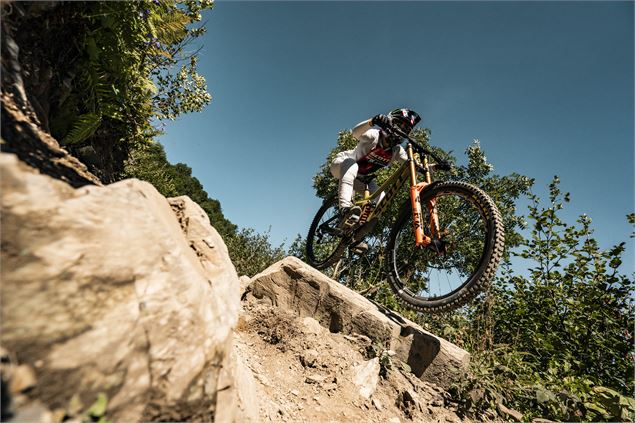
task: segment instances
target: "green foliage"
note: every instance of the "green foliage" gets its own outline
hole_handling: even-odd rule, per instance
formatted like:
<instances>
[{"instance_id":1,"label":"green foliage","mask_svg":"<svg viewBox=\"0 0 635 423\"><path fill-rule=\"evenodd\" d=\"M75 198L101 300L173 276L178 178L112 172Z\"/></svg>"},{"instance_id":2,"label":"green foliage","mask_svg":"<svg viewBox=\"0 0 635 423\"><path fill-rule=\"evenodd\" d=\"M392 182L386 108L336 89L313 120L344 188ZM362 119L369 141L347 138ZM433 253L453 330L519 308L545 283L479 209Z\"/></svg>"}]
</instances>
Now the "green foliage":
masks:
<instances>
[{"instance_id":1,"label":"green foliage","mask_svg":"<svg viewBox=\"0 0 635 423\"><path fill-rule=\"evenodd\" d=\"M630 238L635 238L635 213L631 213L627 215L627 220L633 227L633 231L630 236Z\"/></svg>"},{"instance_id":2,"label":"green foliage","mask_svg":"<svg viewBox=\"0 0 635 423\"><path fill-rule=\"evenodd\" d=\"M197 59L194 55L190 60L189 66L183 65L175 75L168 74L162 75L157 75L158 93L154 98L157 109L156 117L160 119L169 119L173 120L183 113L190 111L199 111L211 101L211 96L207 91L205 78L197 73Z\"/></svg>"},{"instance_id":3,"label":"green foliage","mask_svg":"<svg viewBox=\"0 0 635 423\"><path fill-rule=\"evenodd\" d=\"M306 262L306 239L301 235L299 233L291 244L288 250L288 255L296 257Z\"/></svg>"},{"instance_id":4,"label":"green foliage","mask_svg":"<svg viewBox=\"0 0 635 423\"><path fill-rule=\"evenodd\" d=\"M251 277L262 271L275 262L280 260L286 256L283 246L272 247L269 238L269 232L262 234L256 233L252 228L247 229L243 229L234 235L226 238L225 239L232 261L239 275L246 275Z\"/></svg>"},{"instance_id":5,"label":"green foliage","mask_svg":"<svg viewBox=\"0 0 635 423\"><path fill-rule=\"evenodd\" d=\"M522 244L516 255L530 263L529 275L515 275L508 261L493 286L489 298L452 315L453 320L464 323L449 333L451 340L456 340L473 353L472 376L456 387L456 393L462 398L464 411L475 412L496 407L497 400L524 412L528 418L538 416L568 421L633 421L635 402L631 399L633 390L633 314L634 280L619 272L624 242L603 251L592 236L591 220L583 214L573 226L562 221L558 213L569 200L569 195L561 193L557 176L550 185L548 204L543 206L538 198L533 195L528 217L532 223L530 235ZM499 364L511 356L508 367L513 375L501 371ZM473 401L474 392L485 392L483 401Z\"/></svg>"},{"instance_id":6,"label":"green foliage","mask_svg":"<svg viewBox=\"0 0 635 423\"><path fill-rule=\"evenodd\" d=\"M450 391L455 397L460 399L460 411L464 413L483 414L487 410L497 410L499 404L508 405L519 398L528 399L533 397L534 391L529 382L524 378L527 373L531 374L535 370L525 363L524 358L525 354L516 350L505 344L501 344L492 349L472 356L470 364L470 370L466 376L453 385Z\"/></svg>"},{"instance_id":7,"label":"green foliage","mask_svg":"<svg viewBox=\"0 0 635 423\"><path fill-rule=\"evenodd\" d=\"M522 237L519 231L525 228L526 223L521 215L517 214L516 201L528 193L535 180L531 178L515 173L503 176L494 173L494 166L488 162L478 140L474 140L473 144L466 149L466 153L469 165L456 167L455 172L451 175L451 179L465 181L481 188L493 199L502 216L505 229L505 240L507 252L520 244Z\"/></svg>"},{"instance_id":8,"label":"green foliage","mask_svg":"<svg viewBox=\"0 0 635 423\"><path fill-rule=\"evenodd\" d=\"M148 133L151 118L173 119L183 113L201 110L212 99L206 89L205 79L196 71L197 57L186 53L184 49L188 42L202 34L204 28L189 28L191 24L200 20L200 10L213 7L209 1L189 1L185 5L166 1L143 1L139 2L101 2L85 5L81 11L87 26L87 32L83 35L82 44L84 60L79 65L86 71L82 73L83 92L78 92L84 108L112 119L120 120L125 118L126 124L134 123L136 127L131 128L127 135L135 137ZM181 66L175 73L174 68L183 59L189 60L189 66Z\"/></svg>"},{"instance_id":9,"label":"green foliage","mask_svg":"<svg viewBox=\"0 0 635 423\"><path fill-rule=\"evenodd\" d=\"M81 142L93 135L101 123L101 115L93 113L87 113L78 117L72 128L64 138L61 143L68 144L73 144Z\"/></svg>"},{"instance_id":10,"label":"green foliage","mask_svg":"<svg viewBox=\"0 0 635 423\"><path fill-rule=\"evenodd\" d=\"M534 222L530 238L524 244L519 256L530 261L533 265L530 270L531 280L519 275L510 281L510 300L528 310L532 310L531 315L517 314L513 322L501 321L499 331L517 334L514 338L527 352L539 345L543 354L538 363L546 368L556 368L562 377L583 372L598 382L614 387L623 392L628 392L633 388L626 382L632 378L633 366L629 358L633 342L632 334L628 328L633 328L633 281L618 271L626 244L622 243L607 250L601 250L596 240L592 238L591 219L584 215L579 218L576 225L568 225L561 220L557 213L569 199L569 195L560 193L557 179L550 184L550 204L546 207L540 207L539 200L533 195L534 204L530 206L529 218ZM531 329L519 333L519 326L528 327L521 319L532 319Z\"/></svg>"},{"instance_id":11,"label":"green foliage","mask_svg":"<svg viewBox=\"0 0 635 423\"><path fill-rule=\"evenodd\" d=\"M64 2L41 6L26 2L15 5L23 12L3 16L3 22L15 28L16 40L19 44L26 81L37 101L40 120L47 123L52 135L87 164L92 171L105 182L112 182L122 177L123 165L131 149L148 141L158 134L162 119L173 119L184 113L199 111L212 100L204 79L197 71L197 54L186 50L188 45L205 31L199 23L202 11L213 6L210 0L175 2L164 0L145 0L132 2ZM85 145L99 159L94 161L82 156Z\"/></svg>"},{"instance_id":12,"label":"green foliage","mask_svg":"<svg viewBox=\"0 0 635 423\"><path fill-rule=\"evenodd\" d=\"M105 423L109 420L106 419L106 414L108 402L108 396L104 393L99 393L96 400L90 407L86 412L82 420L88 422L95 422Z\"/></svg>"}]
</instances>

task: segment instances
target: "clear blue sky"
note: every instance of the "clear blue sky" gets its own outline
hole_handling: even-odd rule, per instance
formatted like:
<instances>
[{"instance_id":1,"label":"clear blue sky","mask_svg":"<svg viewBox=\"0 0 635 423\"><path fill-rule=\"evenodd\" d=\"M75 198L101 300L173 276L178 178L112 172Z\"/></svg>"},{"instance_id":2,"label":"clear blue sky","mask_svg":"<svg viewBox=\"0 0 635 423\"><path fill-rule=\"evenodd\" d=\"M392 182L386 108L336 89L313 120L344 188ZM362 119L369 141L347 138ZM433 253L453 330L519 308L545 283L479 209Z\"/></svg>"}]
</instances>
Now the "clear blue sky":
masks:
<instances>
[{"instance_id":1,"label":"clear blue sky","mask_svg":"<svg viewBox=\"0 0 635 423\"><path fill-rule=\"evenodd\" d=\"M562 180L561 188L573 196L564 216L571 221L584 212L590 216L602 247L629 240L630 228L624 216L634 210L634 107L633 2L245 2L221 1L206 15L208 32L201 41L200 72L205 76L214 100L202 113L188 115L168 124L162 139L170 161L188 163L211 197L220 200L225 216L237 225L265 232L270 226L272 243L291 242L299 232L304 235L320 202L314 195L311 179L335 144L338 132L378 113L404 106L417 110L432 133L431 143L456 153L460 163L465 163L464 149L477 137L498 174L517 172L537 179L534 192L546 198L546 186L556 173ZM633 247L629 247L627 271L633 270Z\"/></svg>"}]
</instances>

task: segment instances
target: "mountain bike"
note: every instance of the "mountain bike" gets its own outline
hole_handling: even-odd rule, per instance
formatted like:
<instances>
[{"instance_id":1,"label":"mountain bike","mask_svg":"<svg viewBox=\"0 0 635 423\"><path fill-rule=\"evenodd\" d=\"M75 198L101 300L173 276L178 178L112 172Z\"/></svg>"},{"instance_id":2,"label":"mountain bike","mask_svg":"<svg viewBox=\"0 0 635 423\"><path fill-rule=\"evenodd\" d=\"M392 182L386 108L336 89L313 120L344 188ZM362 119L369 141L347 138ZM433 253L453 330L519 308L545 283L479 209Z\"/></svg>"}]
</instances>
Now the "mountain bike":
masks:
<instances>
[{"instance_id":1,"label":"mountain bike","mask_svg":"<svg viewBox=\"0 0 635 423\"><path fill-rule=\"evenodd\" d=\"M367 186L373 176L358 176L359 180L367 185L363 198L354 202L363 209L355 226L343 228L340 222L337 195L332 196L325 200L311 223L306 242L306 253L309 264L322 271L341 261L345 252L356 249L373 230L403 189L408 189L409 197L402 206L391 229L385 249L387 280L398 300L414 310L434 313L453 310L467 303L488 286L496 271L503 254L504 244L504 230L501 216L493 200L481 189L462 181L432 181L435 170L451 170L451 164L397 129L391 129L406 141L407 160L371 195Z\"/></svg>"}]
</instances>

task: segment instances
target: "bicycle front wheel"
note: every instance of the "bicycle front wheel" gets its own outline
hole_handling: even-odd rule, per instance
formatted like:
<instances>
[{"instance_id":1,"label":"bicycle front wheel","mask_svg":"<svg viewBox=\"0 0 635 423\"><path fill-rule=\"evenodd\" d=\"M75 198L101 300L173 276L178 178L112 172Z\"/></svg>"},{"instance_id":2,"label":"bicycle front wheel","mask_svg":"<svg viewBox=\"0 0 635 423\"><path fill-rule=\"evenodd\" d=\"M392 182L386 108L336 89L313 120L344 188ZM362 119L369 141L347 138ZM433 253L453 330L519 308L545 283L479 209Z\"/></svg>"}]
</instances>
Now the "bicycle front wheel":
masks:
<instances>
[{"instance_id":1,"label":"bicycle front wheel","mask_svg":"<svg viewBox=\"0 0 635 423\"><path fill-rule=\"evenodd\" d=\"M337 262L347 246L342 237L342 232L339 226L337 199L335 195L326 200L316 214L312 222L307 236L306 245L306 253L309 264L317 269L322 270L327 268Z\"/></svg>"},{"instance_id":2,"label":"bicycle front wheel","mask_svg":"<svg viewBox=\"0 0 635 423\"><path fill-rule=\"evenodd\" d=\"M397 297L408 306L420 311L437 312L450 311L465 304L488 286L496 271L503 254L504 244L504 230L500 214L495 204L487 194L478 188L463 182L440 182L424 190L421 194L424 234L434 239L430 246L417 246L415 242L411 208L409 202L402 210L391 232L387 247L389 282ZM439 233L433 237L430 228L430 204L434 204L439 222Z\"/></svg>"}]
</instances>

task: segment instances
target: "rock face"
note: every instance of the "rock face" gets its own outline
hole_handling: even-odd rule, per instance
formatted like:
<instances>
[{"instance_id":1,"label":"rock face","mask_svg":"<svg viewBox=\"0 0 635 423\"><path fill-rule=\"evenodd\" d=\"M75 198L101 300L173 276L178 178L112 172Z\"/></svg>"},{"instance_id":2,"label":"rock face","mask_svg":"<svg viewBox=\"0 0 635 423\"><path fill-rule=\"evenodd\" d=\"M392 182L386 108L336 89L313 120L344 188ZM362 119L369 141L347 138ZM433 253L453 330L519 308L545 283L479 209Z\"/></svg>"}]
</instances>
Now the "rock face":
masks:
<instances>
[{"instance_id":1,"label":"rock face","mask_svg":"<svg viewBox=\"0 0 635 423\"><path fill-rule=\"evenodd\" d=\"M19 108L16 99L3 92L0 96L1 114L0 112L2 138L0 142L0 151L15 154L24 162L43 173L64 181L74 187L79 187L87 185L101 185L99 179L88 171L85 165L59 146L58 142L49 134L41 130L34 114L29 112L27 107Z\"/></svg>"},{"instance_id":2,"label":"rock face","mask_svg":"<svg viewBox=\"0 0 635 423\"><path fill-rule=\"evenodd\" d=\"M287 257L254 277L247 291L257 298L266 299L270 304L289 310L298 315L312 317L318 321L332 333L361 334L395 352L396 358L409 365L415 375L423 380L447 387L459 377L469 364L469 353L446 341L424 330L413 322L381 308L360 295L336 282L294 257Z\"/></svg>"},{"instance_id":3,"label":"rock face","mask_svg":"<svg viewBox=\"0 0 635 423\"><path fill-rule=\"evenodd\" d=\"M239 304L239 282L223 242L200 207L184 196L167 201L149 184L135 180L126 180L106 187L90 186L75 189L67 184L37 173L10 154L0 154L2 264L1 269L2 321L1 344L25 362L34 365L38 383L32 394L51 409L66 407L74 394L79 393L82 404L90 405L100 392L108 395L108 419L115 421L211 419L216 413L216 421L247 421L250 414L249 377L233 377L244 373L243 365L231 360L232 330L237 320ZM239 393L236 380L242 381L248 387Z\"/></svg>"},{"instance_id":4,"label":"rock face","mask_svg":"<svg viewBox=\"0 0 635 423\"><path fill-rule=\"evenodd\" d=\"M111 421L203 421L228 422L344 420L387 421L395 419L457 421L444 390L469 363L468 353L373 303L291 256L252 278L238 278L225 245L202 209L187 197L165 199L150 184L132 179L105 186L80 183L73 187L66 173L40 173L11 154L0 153L1 242L0 293L2 298L0 343L3 395L10 391L12 398L3 397L2 420L8 417L6 405L11 401L20 419L58 421L65 416L78 419L93 409L93 420L105 415ZM379 345L382 352L378 357L370 354Z\"/></svg>"},{"instance_id":5,"label":"rock face","mask_svg":"<svg viewBox=\"0 0 635 423\"><path fill-rule=\"evenodd\" d=\"M457 415L459 405L440 387L417 378L408 368L397 361L390 351L379 352L374 341L363 335L331 332L311 317L303 317L290 310L270 305L264 300L248 294L242 302L243 308L235 335L235 351L245 362L256 378L261 421L281 423L348 422L460 422L469 423L469 419Z\"/></svg>"}]
</instances>

